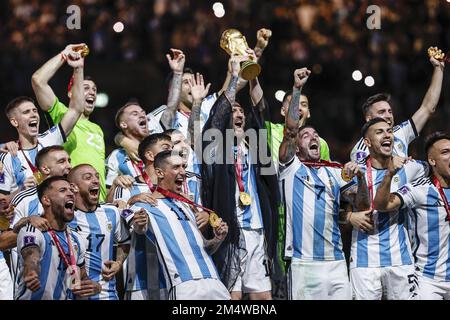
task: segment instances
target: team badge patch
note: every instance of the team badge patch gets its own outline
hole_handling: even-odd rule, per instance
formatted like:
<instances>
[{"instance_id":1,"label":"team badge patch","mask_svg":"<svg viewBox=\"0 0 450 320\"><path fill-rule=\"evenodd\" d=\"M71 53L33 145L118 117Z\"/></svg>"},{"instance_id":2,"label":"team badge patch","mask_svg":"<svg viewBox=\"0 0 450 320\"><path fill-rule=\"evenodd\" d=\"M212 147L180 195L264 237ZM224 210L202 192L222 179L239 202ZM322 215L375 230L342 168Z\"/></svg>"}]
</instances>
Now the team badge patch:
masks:
<instances>
[{"instance_id":1,"label":"team badge patch","mask_svg":"<svg viewBox=\"0 0 450 320\"><path fill-rule=\"evenodd\" d=\"M109 221L107 225L107 229L110 233L112 230L112 223L110 222Z\"/></svg>"},{"instance_id":2,"label":"team badge patch","mask_svg":"<svg viewBox=\"0 0 450 320\"><path fill-rule=\"evenodd\" d=\"M35 236L25 236L24 239L24 247L27 246L36 244L36 240Z\"/></svg>"},{"instance_id":3,"label":"team badge patch","mask_svg":"<svg viewBox=\"0 0 450 320\"><path fill-rule=\"evenodd\" d=\"M404 195L408 193L409 191L410 193L410 189L406 186L401 187L399 190L398 190L400 194Z\"/></svg>"},{"instance_id":4,"label":"team badge patch","mask_svg":"<svg viewBox=\"0 0 450 320\"><path fill-rule=\"evenodd\" d=\"M120 214L122 218L126 219L127 218L132 214L133 214L133 211L130 209L125 209L123 210L122 210L121 214Z\"/></svg>"},{"instance_id":5,"label":"team badge patch","mask_svg":"<svg viewBox=\"0 0 450 320\"><path fill-rule=\"evenodd\" d=\"M356 161L358 162L366 158L367 155L366 152L362 151L358 151L356 154Z\"/></svg>"}]
</instances>

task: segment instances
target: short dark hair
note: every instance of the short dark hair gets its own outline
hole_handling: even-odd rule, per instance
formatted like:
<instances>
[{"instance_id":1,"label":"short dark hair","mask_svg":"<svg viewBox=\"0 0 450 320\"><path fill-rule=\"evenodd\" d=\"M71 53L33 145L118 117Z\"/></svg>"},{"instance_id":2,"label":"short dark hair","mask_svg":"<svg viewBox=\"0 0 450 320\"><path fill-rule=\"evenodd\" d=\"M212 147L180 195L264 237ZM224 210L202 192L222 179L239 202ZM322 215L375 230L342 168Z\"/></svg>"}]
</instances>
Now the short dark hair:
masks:
<instances>
[{"instance_id":1,"label":"short dark hair","mask_svg":"<svg viewBox=\"0 0 450 320\"><path fill-rule=\"evenodd\" d=\"M425 140L425 154L428 156L429 151L434 144L438 141L443 140L450 140L450 134L438 131L436 132L434 132L428 135Z\"/></svg>"},{"instance_id":2,"label":"short dark hair","mask_svg":"<svg viewBox=\"0 0 450 320\"><path fill-rule=\"evenodd\" d=\"M361 130L361 136L364 138L366 135L369 128L377 123L382 122L383 122L387 123L388 122L384 119L380 117L377 117L370 120L364 124Z\"/></svg>"},{"instance_id":3,"label":"short dark hair","mask_svg":"<svg viewBox=\"0 0 450 320\"><path fill-rule=\"evenodd\" d=\"M364 103L362 106L362 110L364 117L368 115L367 114L369 110L372 105L378 102L383 101L389 102L391 98L390 94L386 93L379 93L369 97Z\"/></svg>"},{"instance_id":4,"label":"short dark hair","mask_svg":"<svg viewBox=\"0 0 450 320\"><path fill-rule=\"evenodd\" d=\"M300 127L299 128L297 132L298 134L303 130L307 128L311 128L315 130L317 133L317 131L313 126L309 124L306 124Z\"/></svg>"},{"instance_id":5,"label":"short dark hair","mask_svg":"<svg viewBox=\"0 0 450 320\"><path fill-rule=\"evenodd\" d=\"M292 95L293 91L291 88L290 90L286 91L282 101L283 104L287 99L288 97Z\"/></svg>"},{"instance_id":6,"label":"short dark hair","mask_svg":"<svg viewBox=\"0 0 450 320\"><path fill-rule=\"evenodd\" d=\"M36 167L39 169L42 165L46 157L50 152L59 151L64 151L64 149L62 146L58 145L55 145L51 146L45 147L38 152L35 159Z\"/></svg>"},{"instance_id":7,"label":"short dark hair","mask_svg":"<svg viewBox=\"0 0 450 320\"><path fill-rule=\"evenodd\" d=\"M164 164L168 163L167 162L167 159L171 157L172 156L177 156L182 157L182 156L179 152L175 152L171 150L165 150L163 151L162 151L155 156L154 164L153 164L155 168L163 168Z\"/></svg>"},{"instance_id":8,"label":"short dark hair","mask_svg":"<svg viewBox=\"0 0 450 320\"><path fill-rule=\"evenodd\" d=\"M9 119L12 112L13 111L23 103L26 102L30 102L34 104L35 104L35 102L32 98L25 96L19 96L10 101L5 108L5 113L7 118Z\"/></svg>"},{"instance_id":9,"label":"short dark hair","mask_svg":"<svg viewBox=\"0 0 450 320\"><path fill-rule=\"evenodd\" d=\"M164 133L156 133L148 136L139 144L138 151L139 158L145 163L145 154L149 148L156 144L158 142L162 140L171 142L171 137Z\"/></svg>"},{"instance_id":10,"label":"short dark hair","mask_svg":"<svg viewBox=\"0 0 450 320\"><path fill-rule=\"evenodd\" d=\"M69 182L73 182L75 176L80 169L84 167L90 167L96 170L97 171L92 165L86 163L82 163L77 165L71 169L67 177L67 179Z\"/></svg>"},{"instance_id":11,"label":"short dark hair","mask_svg":"<svg viewBox=\"0 0 450 320\"><path fill-rule=\"evenodd\" d=\"M118 129L121 130L120 125L121 116L122 116L124 112L129 106L136 105L142 108L139 103L140 102L134 101L128 101L127 103L120 108L119 109L116 113L115 118L115 124Z\"/></svg>"},{"instance_id":12,"label":"short dark hair","mask_svg":"<svg viewBox=\"0 0 450 320\"><path fill-rule=\"evenodd\" d=\"M39 200L41 200L44 194L51 186L54 182L60 181L64 181L69 182L67 179L67 178L60 176L54 176L50 177L41 182L37 187L37 191Z\"/></svg>"}]
</instances>

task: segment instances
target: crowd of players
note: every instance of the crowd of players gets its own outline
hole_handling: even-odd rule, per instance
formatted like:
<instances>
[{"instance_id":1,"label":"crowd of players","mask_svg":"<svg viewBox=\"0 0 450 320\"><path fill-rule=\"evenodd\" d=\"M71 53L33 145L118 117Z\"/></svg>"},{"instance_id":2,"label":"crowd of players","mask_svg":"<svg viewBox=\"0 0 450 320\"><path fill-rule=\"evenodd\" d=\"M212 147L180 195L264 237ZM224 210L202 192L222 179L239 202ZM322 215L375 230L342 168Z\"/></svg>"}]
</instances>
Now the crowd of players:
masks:
<instances>
[{"instance_id":1,"label":"crowd of players","mask_svg":"<svg viewBox=\"0 0 450 320\"><path fill-rule=\"evenodd\" d=\"M258 80L245 81L240 76L241 62L261 58L272 32L260 29L254 50L248 48L246 56L230 56L227 75L221 90L211 94L203 76L185 67L186 58L182 50L172 49L166 57L172 71L167 104L148 114L135 100L117 110L114 120L120 132L114 140L118 147L105 159L105 144L102 129L88 119L96 103L97 83L84 74L85 59L75 45L69 45L34 73L31 81L37 102L28 97L17 97L6 106L5 111L11 125L17 130L19 140L3 143L0 155L0 298L24 300L56 299L128 300L189 299L371 299L450 299L450 208L450 135L437 131L426 139L426 159L419 161L408 158L408 144L417 138L436 108L441 92L445 63L430 56L431 81L422 103L410 119L396 126L387 94L374 94L362 105L366 123L346 165L331 161L327 143L306 120L311 117L308 98L301 93L311 73L307 68L293 70L293 88L284 98L281 110L285 123L270 122L270 109ZM50 80L65 63L74 69L68 89L69 106L64 105L49 85ZM54 126L39 134L40 117L37 106L52 118ZM352 232L350 259L346 262L341 234ZM237 93L248 86L250 106L237 99Z\"/></svg>"}]
</instances>

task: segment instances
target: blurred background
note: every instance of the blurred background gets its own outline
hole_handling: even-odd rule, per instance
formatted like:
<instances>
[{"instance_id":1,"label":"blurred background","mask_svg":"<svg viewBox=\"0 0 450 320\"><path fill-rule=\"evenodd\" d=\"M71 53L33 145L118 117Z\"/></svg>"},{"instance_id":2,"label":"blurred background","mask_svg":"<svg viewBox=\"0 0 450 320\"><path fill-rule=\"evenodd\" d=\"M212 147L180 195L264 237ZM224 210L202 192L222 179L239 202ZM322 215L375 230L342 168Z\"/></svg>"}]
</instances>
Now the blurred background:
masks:
<instances>
[{"instance_id":1,"label":"blurred background","mask_svg":"<svg viewBox=\"0 0 450 320\"><path fill-rule=\"evenodd\" d=\"M410 117L420 105L431 79L432 69L426 52L429 46L437 46L446 52L450 49L450 0L401 1L305 0L224 0L213 10L214 1L198 0L80 0L76 1L44 0L2 0L0 5L0 105L3 109L10 99L21 94L34 97L31 86L31 75L46 61L64 49L67 44L86 42L92 51L86 60L85 73L95 79L100 95L97 100L104 108L98 107L90 118L104 129L108 155L114 147L113 137L117 131L112 120L116 110L130 99L137 99L146 110L150 111L165 103L167 98L167 77L169 70L165 55L171 47L183 50L186 55L186 65L203 74L208 82L212 83L211 93L220 89L225 78L228 56L219 46L220 35L226 28L237 28L245 35L251 48L256 44L256 31L262 27L271 29L273 34L260 62L262 69L260 81L270 105L273 121L281 122L279 97L292 86L292 75L295 68L306 66L313 72L304 91L309 96L312 117L310 121L327 141L334 160L347 161L350 150L359 137L359 132L363 122L361 106L367 97L378 92L391 92L396 124ZM421 136L435 130L450 131L450 74L447 66L440 100L436 113L426 127ZM67 103L67 85L71 75L71 67L63 66L50 83L59 98ZM70 30L66 27L67 7L74 4L81 8L81 30ZM365 11L369 5L381 6L381 30L369 30L365 24L369 16ZM16 139L15 133L2 112L0 116L0 142ZM414 157L422 157L423 139L418 139L411 145L410 152ZM46 121L41 119L42 130L47 127Z\"/></svg>"}]
</instances>

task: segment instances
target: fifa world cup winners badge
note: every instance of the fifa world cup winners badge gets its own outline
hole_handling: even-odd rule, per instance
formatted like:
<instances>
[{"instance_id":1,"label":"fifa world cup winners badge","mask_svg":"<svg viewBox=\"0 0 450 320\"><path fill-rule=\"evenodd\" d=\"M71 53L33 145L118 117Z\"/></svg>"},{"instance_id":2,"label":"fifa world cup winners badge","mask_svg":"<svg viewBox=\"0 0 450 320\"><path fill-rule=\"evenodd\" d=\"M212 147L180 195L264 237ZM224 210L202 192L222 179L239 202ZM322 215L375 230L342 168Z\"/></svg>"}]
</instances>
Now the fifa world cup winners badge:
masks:
<instances>
[{"instance_id":1,"label":"fifa world cup winners badge","mask_svg":"<svg viewBox=\"0 0 450 320\"><path fill-rule=\"evenodd\" d=\"M81 287L81 273L79 267L75 265L69 265L66 270L66 285L70 290L77 289Z\"/></svg>"}]
</instances>

